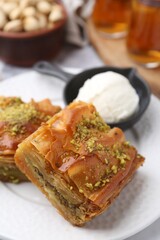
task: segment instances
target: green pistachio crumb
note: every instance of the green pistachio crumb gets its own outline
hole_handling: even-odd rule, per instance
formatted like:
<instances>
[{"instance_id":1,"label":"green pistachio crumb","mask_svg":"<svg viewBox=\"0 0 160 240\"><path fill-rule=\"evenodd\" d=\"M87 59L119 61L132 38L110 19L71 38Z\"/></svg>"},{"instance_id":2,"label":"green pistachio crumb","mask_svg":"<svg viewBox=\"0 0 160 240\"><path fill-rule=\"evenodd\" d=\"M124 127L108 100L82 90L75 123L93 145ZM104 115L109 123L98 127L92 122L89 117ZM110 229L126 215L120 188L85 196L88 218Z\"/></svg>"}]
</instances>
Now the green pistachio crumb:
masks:
<instances>
[{"instance_id":1,"label":"green pistachio crumb","mask_svg":"<svg viewBox=\"0 0 160 240\"><path fill-rule=\"evenodd\" d=\"M23 103L21 99L17 98L7 98L2 101L4 102L0 102L0 110L1 112L0 117L0 121L5 121L7 124L5 131L10 133L13 137L14 136L18 134L23 134L26 132L26 128L25 126L28 122L32 122L33 124L39 122L39 123L47 121L50 117L51 116L47 115L43 112L37 110L35 106L31 103Z\"/></svg>"},{"instance_id":2,"label":"green pistachio crumb","mask_svg":"<svg viewBox=\"0 0 160 240\"><path fill-rule=\"evenodd\" d=\"M113 150L116 150L117 149L117 145L115 143L113 146Z\"/></svg>"},{"instance_id":3,"label":"green pistachio crumb","mask_svg":"<svg viewBox=\"0 0 160 240\"><path fill-rule=\"evenodd\" d=\"M124 145L127 147L131 146L130 145L130 143L131 142L128 141L124 142Z\"/></svg>"},{"instance_id":4,"label":"green pistachio crumb","mask_svg":"<svg viewBox=\"0 0 160 240\"><path fill-rule=\"evenodd\" d=\"M114 151L114 155L117 159L121 161L122 160L126 160L130 161L130 156L123 152L122 151L121 149L116 149L118 150Z\"/></svg>"},{"instance_id":5,"label":"green pistachio crumb","mask_svg":"<svg viewBox=\"0 0 160 240\"><path fill-rule=\"evenodd\" d=\"M106 168L106 174L109 175L111 173L111 169L110 168Z\"/></svg>"},{"instance_id":6,"label":"green pistachio crumb","mask_svg":"<svg viewBox=\"0 0 160 240\"><path fill-rule=\"evenodd\" d=\"M112 172L115 174L117 174L118 170L118 166L114 165L111 167Z\"/></svg>"},{"instance_id":7,"label":"green pistachio crumb","mask_svg":"<svg viewBox=\"0 0 160 240\"><path fill-rule=\"evenodd\" d=\"M73 139L69 142L74 145L75 144L75 140Z\"/></svg>"},{"instance_id":8,"label":"green pistachio crumb","mask_svg":"<svg viewBox=\"0 0 160 240\"><path fill-rule=\"evenodd\" d=\"M76 147L76 150L79 150L80 144L73 139L69 142Z\"/></svg>"},{"instance_id":9,"label":"green pistachio crumb","mask_svg":"<svg viewBox=\"0 0 160 240\"><path fill-rule=\"evenodd\" d=\"M16 183L19 183L19 179L14 179L13 178L12 183L18 184Z\"/></svg>"},{"instance_id":10,"label":"green pistachio crumb","mask_svg":"<svg viewBox=\"0 0 160 240\"><path fill-rule=\"evenodd\" d=\"M120 164L121 166L125 166L126 165L126 161L124 159L120 159Z\"/></svg>"},{"instance_id":11,"label":"green pistachio crumb","mask_svg":"<svg viewBox=\"0 0 160 240\"><path fill-rule=\"evenodd\" d=\"M96 146L96 150L99 151L103 151L104 149L103 145L101 144L97 144Z\"/></svg>"},{"instance_id":12,"label":"green pistachio crumb","mask_svg":"<svg viewBox=\"0 0 160 240\"><path fill-rule=\"evenodd\" d=\"M109 179L105 179L101 181L105 184L110 182L110 180Z\"/></svg>"},{"instance_id":13,"label":"green pistachio crumb","mask_svg":"<svg viewBox=\"0 0 160 240\"><path fill-rule=\"evenodd\" d=\"M94 186L97 187L99 187L101 183L99 180L98 182L96 182Z\"/></svg>"},{"instance_id":14,"label":"green pistachio crumb","mask_svg":"<svg viewBox=\"0 0 160 240\"><path fill-rule=\"evenodd\" d=\"M107 158L105 158L105 163L108 164L109 162Z\"/></svg>"},{"instance_id":15,"label":"green pistachio crumb","mask_svg":"<svg viewBox=\"0 0 160 240\"><path fill-rule=\"evenodd\" d=\"M80 187L79 192L82 193L83 193L83 191Z\"/></svg>"},{"instance_id":16,"label":"green pistachio crumb","mask_svg":"<svg viewBox=\"0 0 160 240\"><path fill-rule=\"evenodd\" d=\"M91 190L93 190L93 184L91 183L86 183L86 185L85 183L86 187L90 189Z\"/></svg>"},{"instance_id":17,"label":"green pistachio crumb","mask_svg":"<svg viewBox=\"0 0 160 240\"><path fill-rule=\"evenodd\" d=\"M127 154L125 159L129 161L131 160L131 159L129 155L128 156Z\"/></svg>"},{"instance_id":18,"label":"green pistachio crumb","mask_svg":"<svg viewBox=\"0 0 160 240\"><path fill-rule=\"evenodd\" d=\"M16 178L14 176L10 176L10 179L13 180Z\"/></svg>"},{"instance_id":19,"label":"green pistachio crumb","mask_svg":"<svg viewBox=\"0 0 160 240\"><path fill-rule=\"evenodd\" d=\"M96 139L94 138L90 138L86 143L87 149L89 152L90 153L94 151L95 147L95 143Z\"/></svg>"},{"instance_id":20,"label":"green pistachio crumb","mask_svg":"<svg viewBox=\"0 0 160 240\"><path fill-rule=\"evenodd\" d=\"M85 143L86 141L86 147L89 152L90 153L94 151L95 150L100 151L104 150L104 146L100 144L96 144L97 131L98 133L103 132L107 132L111 129L110 128L103 120L99 115L97 112L93 112L93 113L90 117L86 118L87 117L82 116L82 120L77 124L76 129L73 135L73 139L71 140L71 144L78 148L84 140Z\"/></svg>"}]
</instances>

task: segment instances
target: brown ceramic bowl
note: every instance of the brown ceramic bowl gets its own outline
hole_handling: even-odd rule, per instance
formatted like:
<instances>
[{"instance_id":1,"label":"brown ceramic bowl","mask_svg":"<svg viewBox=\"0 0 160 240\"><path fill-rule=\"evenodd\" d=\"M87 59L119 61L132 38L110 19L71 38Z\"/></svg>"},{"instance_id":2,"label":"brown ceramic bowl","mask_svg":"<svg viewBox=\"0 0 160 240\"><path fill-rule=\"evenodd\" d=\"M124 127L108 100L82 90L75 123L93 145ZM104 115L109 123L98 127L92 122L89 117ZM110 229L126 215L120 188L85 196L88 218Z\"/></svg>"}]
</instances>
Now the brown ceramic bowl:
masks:
<instances>
[{"instance_id":1,"label":"brown ceramic bowl","mask_svg":"<svg viewBox=\"0 0 160 240\"><path fill-rule=\"evenodd\" d=\"M0 31L0 59L7 63L20 66L32 66L36 62L42 60L49 60L54 58L59 52L63 45L65 34L65 24L67 19L67 15L64 6L63 7L64 17L65 18L55 24L53 28L48 29L44 29L32 32L28 32L12 33Z\"/></svg>"}]
</instances>

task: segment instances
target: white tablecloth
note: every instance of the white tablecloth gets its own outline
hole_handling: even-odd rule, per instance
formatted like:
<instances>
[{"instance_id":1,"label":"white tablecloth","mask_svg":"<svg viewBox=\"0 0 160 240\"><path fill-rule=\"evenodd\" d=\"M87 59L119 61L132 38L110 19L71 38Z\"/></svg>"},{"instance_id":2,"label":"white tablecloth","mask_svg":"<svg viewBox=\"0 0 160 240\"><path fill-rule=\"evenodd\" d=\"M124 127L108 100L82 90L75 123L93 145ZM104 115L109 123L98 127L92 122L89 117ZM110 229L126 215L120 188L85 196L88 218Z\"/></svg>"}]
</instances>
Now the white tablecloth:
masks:
<instances>
[{"instance_id":1,"label":"white tablecloth","mask_svg":"<svg viewBox=\"0 0 160 240\"><path fill-rule=\"evenodd\" d=\"M79 68L83 69L95 67L99 66L104 65L102 61L100 60L91 46L87 46L83 48L78 48L67 45L54 62L62 67ZM150 226L141 232L127 239L128 240L160 240L160 219L154 223ZM31 69L25 68L23 68L13 67L9 65L6 65L0 62L0 81L5 81L5 79L14 75L30 70Z\"/></svg>"}]
</instances>

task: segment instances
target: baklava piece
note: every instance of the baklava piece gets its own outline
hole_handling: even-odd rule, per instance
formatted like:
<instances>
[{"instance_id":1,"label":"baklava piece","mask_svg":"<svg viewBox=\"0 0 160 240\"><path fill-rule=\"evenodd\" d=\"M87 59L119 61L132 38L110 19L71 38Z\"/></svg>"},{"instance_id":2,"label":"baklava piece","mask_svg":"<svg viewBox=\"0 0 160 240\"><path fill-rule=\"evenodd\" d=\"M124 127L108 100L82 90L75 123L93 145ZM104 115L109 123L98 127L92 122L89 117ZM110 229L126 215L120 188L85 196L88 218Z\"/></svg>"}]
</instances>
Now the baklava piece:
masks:
<instances>
[{"instance_id":1,"label":"baklava piece","mask_svg":"<svg viewBox=\"0 0 160 240\"><path fill-rule=\"evenodd\" d=\"M62 216L75 225L81 225L98 215L108 208L113 201L119 194L125 186L132 178L135 172L144 162L144 158L137 153L136 149L127 142L123 133L119 128L115 128L111 129L101 118L93 105L80 102L74 102L57 114L19 145L15 158L17 165L26 176L46 195L49 200L58 210Z\"/></svg>"},{"instance_id":2,"label":"baklava piece","mask_svg":"<svg viewBox=\"0 0 160 240\"><path fill-rule=\"evenodd\" d=\"M19 143L20 143L40 126L42 122L49 120L52 116L60 110L60 108L52 105L50 101L46 99L40 102L36 102L32 100L30 103L24 103L20 98L12 97L0 97L0 181L16 183L27 180L26 176L23 174L21 172L17 167L14 160L14 155Z\"/></svg>"}]
</instances>

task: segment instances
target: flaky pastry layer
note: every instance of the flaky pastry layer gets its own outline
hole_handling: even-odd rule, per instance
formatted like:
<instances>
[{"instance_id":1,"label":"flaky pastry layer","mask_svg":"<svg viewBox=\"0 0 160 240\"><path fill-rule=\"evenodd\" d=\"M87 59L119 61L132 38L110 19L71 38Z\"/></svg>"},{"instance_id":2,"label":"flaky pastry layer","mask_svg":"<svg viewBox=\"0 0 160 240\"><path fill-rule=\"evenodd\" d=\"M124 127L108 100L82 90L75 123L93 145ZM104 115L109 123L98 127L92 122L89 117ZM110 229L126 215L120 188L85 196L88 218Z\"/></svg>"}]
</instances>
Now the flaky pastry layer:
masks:
<instances>
[{"instance_id":1,"label":"flaky pastry layer","mask_svg":"<svg viewBox=\"0 0 160 240\"><path fill-rule=\"evenodd\" d=\"M15 163L14 159L14 155L19 143L20 143L27 137L35 131L41 124L41 123L45 122L49 119L56 113L60 110L60 108L52 105L48 99L38 102L32 101L28 103L24 103L20 98L14 97L0 97L0 180L3 181L17 183L23 181L28 181L27 177L20 172Z\"/></svg>"},{"instance_id":2,"label":"flaky pastry layer","mask_svg":"<svg viewBox=\"0 0 160 240\"><path fill-rule=\"evenodd\" d=\"M98 215L108 208L124 187L132 178L137 168L142 165L144 158L138 154L135 148L126 142L124 134L120 129L116 128L110 129L99 115L93 105L80 102L76 102L71 104L52 118L24 141L20 144L15 157L17 165L34 184L38 186L41 191L47 196L50 201L68 221L75 225L81 225Z\"/></svg>"}]
</instances>

